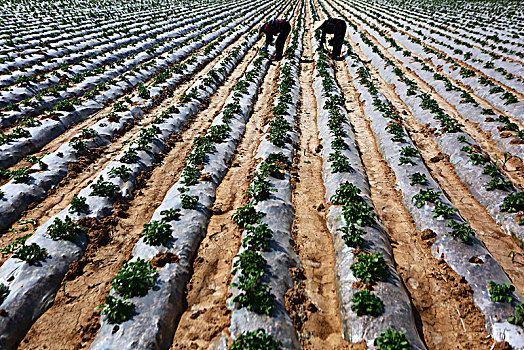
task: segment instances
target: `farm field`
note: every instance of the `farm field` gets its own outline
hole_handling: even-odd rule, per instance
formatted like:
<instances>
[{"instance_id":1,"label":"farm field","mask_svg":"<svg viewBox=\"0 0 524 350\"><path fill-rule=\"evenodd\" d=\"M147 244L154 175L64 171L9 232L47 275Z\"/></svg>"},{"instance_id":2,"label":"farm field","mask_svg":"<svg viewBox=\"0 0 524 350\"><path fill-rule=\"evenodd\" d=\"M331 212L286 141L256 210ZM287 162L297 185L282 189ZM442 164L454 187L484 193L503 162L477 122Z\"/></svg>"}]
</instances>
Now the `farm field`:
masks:
<instances>
[{"instance_id":1,"label":"farm field","mask_svg":"<svg viewBox=\"0 0 524 350\"><path fill-rule=\"evenodd\" d=\"M0 24L0 349L524 349L524 7L517 0L257 0L109 1L103 0L5 1ZM333 60L313 24L330 18L343 19L347 25L341 59ZM289 20L291 28L281 60L271 60L276 46L266 49L258 28L274 18Z\"/></svg>"}]
</instances>

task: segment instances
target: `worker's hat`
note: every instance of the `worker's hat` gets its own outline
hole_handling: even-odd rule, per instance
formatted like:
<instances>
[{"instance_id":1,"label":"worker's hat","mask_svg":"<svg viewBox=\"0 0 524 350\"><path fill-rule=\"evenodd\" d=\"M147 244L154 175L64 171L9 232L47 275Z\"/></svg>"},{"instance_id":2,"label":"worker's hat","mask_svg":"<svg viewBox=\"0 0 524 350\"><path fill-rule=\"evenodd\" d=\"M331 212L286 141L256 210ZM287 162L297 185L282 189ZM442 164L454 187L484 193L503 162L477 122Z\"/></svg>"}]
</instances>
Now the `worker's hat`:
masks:
<instances>
[{"instance_id":1,"label":"worker's hat","mask_svg":"<svg viewBox=\"0 0 524 350\"><path fill-rule=\"evenodd\" d=\"M316 21L314 21L312 28L313 32L319 29L321 25L322 25L324 21L318 20Z\"/></svg>"}]
</instances>

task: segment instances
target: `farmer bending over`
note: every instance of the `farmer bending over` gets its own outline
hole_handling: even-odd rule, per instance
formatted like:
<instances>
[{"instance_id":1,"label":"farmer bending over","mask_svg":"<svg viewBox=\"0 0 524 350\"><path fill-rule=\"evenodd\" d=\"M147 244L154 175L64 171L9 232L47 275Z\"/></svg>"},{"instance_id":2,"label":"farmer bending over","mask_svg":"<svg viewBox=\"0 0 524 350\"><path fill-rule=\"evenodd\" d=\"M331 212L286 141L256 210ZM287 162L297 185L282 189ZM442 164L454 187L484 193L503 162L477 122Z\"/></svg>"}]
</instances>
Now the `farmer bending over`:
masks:
<instances>
[{"instance_id":1,"label":"farmer bending over","mask_svg":"<svg viewBox=\"0 0 524 350\"><path fill-rule=\"evenodd\" d=\"M272 43L273 37L274 35L278 34L275 44L276 50L273 59L276 61L282 59L283 50L287 38L291 30L291 26L289 22L285 20L276 19L268 22L260 27L259 32L259 39L262 35L262 33L266 33L266 42L263 50L267 50L268 46Z\"/></svg>"},{"instance_id":2,"label":"farmer bending over","mask_svg":"<svg viewBox=\"0 0 524 350\"><path fill-rule=\"evenodd\" d=\"M332 59L338 59L340 55L345 35L346 29L346 24L344 20L333 18L331 18L324 21L316 21L314 24L313 31L319 29L322 31L322 35L319 49L323 49L325 42L326 38L326 34L333 34L333 38L328 41L329 45L333 47L332 52Z\"/></svg>"}]
</instances>

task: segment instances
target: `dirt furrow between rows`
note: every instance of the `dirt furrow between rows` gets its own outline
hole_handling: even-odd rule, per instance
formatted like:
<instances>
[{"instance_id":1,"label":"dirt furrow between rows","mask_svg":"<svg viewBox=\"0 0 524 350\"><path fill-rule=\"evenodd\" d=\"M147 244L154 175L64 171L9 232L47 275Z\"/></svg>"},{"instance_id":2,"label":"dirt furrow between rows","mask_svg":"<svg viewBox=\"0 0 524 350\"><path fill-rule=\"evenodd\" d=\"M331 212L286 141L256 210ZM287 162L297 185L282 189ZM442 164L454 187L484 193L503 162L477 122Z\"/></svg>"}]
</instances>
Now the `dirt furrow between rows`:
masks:
<instances>
[{"instance_id":1,"label":"dirt furrow between rows","mask_svg":"<svg viewBox=\"0 0 524 350\"><path fill-rule=\"evenodd\" d=\"M140 132L143 127L150 125L153 119L178 101L179 96L201 77L208 73L219 60L228 54L230 50L245 39L246 35L241 36L228 47L222 54L211 61L192 77L181 83L173 92L171 97L165 99L157 106L153 108L143 117L115 140L109 146L91 150L87 154L80 157L78 162L71 164L67 175L56 187L49 191L47 196L41 203L32 205L20 216L20 223L29 220L36 220L36 227L45 222L51 217L59 212L69 204L74 195L89 184L97 175L100 170L120 153ZM19 230L25 225L15 224L11 227L17 230L17 232L11 231L0 237L0 246L3 246L14 239L26 233ZM45 152L57 148L76 134L68 132L55 140L47 146L52 147L41 152ZM81 126L77 131L94 123ZM108 107L105 113L106 115L112 108ZM1 262L7 257L0 257ZM182 133L187 129L183 128Z\"/></svg>"},{"instance_id":2,"label":"dirt furrow between rows","mask_svg":"<svg viewBox=\"0 0 524 350\"><path fill-rule=\"evenodd\" d=\"M460 179L456 173L453 165L449 160L438 148L431 136L431 131L426 127L417 123L406 105L396 93L394 87L385 82L372 64L366 63L366 67L373 77L373 81L381 91L401 113L406 128L421 154L433 177L460 213L481 236L488 249L493 255L513 281L518 291L524 291L524 256L524 252L512 238L505 234L502 230L493 220L486 210L472 195L467 187ZM350 40L353 49L361 57L366 58L357 46Z\"/></svg>"},{"instance_id":3,"label":"dirt furrow between rows","mask_svg":"<svg viewBox=\"0 0 524 350\"><path fill-rule=\"evenodd\" d=\"M484 328L484 317L472 300L472 292L465 280L459 276L443 261L434 259L430 250L433 237L430 232L420 232L416 229L412 219L400 200L401 193L396 190L395 176L379 152L369 125L363 115L363 110L358 102L358 96L344 63L340 62L337 68L337 78L345 94L347 100L346 105L350 113L351 122L356 132L357 140L372 192L372 198L389 232L397 268L411 296L412 302L418 313L420 330L429 349L470 349L489 348L494 342Z\"/></svg>"},{"instance_id":4,"label":"dirt furrow between rows","mask_svg":"<svg viewBox=\"0 0 524 350\"><path fill-rule=\"evenodd\" d=\"M209 100L208 106L200 111L187 125L181 133L172 138L171 147L162 160L162 164L144 175L133 199L127 203L123 203L115 213L98 224L93 224L93 229L89 229L92 243L88 248L82 259L75 263L65 278L65 288L58 292L54 304L33 326L21 344L20 349L40 349L43 345L54 347L58 344L60 348L69 349L85 347L92 341L99 326L99 312L94 311L95 306L102 305L111 285L110 280L129 258L133 247L140 237L143 224L149 222L154 210L160 203L167 192L177 180L184 165L185 155L189 154L194 137L199 136L210 126L214 116L221 110L226 98L239 77L243 75L247 67L256 54L256 50L252 49L227 80Z\"/></svg>"},{"instance_id":5,"label":"dirt furrow between rows","mask_svg":"<svg viewBox=\"0 0 524 350\"><path fill-rule=\"evenodd\" d=\"M316 121L316 102L312 86L313 63L310 31L305 31L304 49L299 76L302 94L296 118L299 129L299 142L292 171L293 201L295 215L292 231L292 236L295 243L294 249L302 263L302 270L295 273L295 287L286 294L286 307L295 325L299 339L305 349L318 349L325 347L336 349L343 349L351 347L342 337L342 328L338 310L334 273L334 251L332 239L327 228L324 210L327 206L323 196L325 192L322 177L322 159L318 156L319 142ZM311 24L306 23L306 29Z\"/></svg>"},{"instance_id":6,"label":"dirt furrow between rows","mask_svg":"<svg viewBox=\"0 0 524 350\"><path fill-rule=\"evenodd\" d=\"M238 252L241 245L241 236L231 218L235 209L247 203L248 198L243 194L248 188L258 160L254 158L264 126L268 123L271 117L271 112L277 92L278 85L277 81L280 63L274 63L270 66L261 86L243 137L238 146L230 168L222 182L217 188L216 199L211 218L208 225L206 237L201 241L193 266L193 274L187 286L187 309L180 318L171 349L208 349L221 334L229 334L230 316L231 312L227 307L226 303L230 295L228 288L232 278L231 269L233 259ZM289 44L290 36L285 47Z\"/></svg>"},{"instance_id":7,"label":"dirt furrow between rows","mask_svg":"<svg viewBox=\"0 0 524 350\"><path fill-rule=\"evenodd\" d=\"M201 243L193 265L193 275L187 287L187 310L182 316L175 334L172 349L182 349L207 348L215 338L228 328L230 312L226 306L226 301L229 296L228 287L231 280L231 267L233 258L237 253L241 243L240 236L235 223L231 220L231 216L235 209L243 204L246 199L243 194L249 186L251 174L256 164L254 157L263 126L270 113L277 86L275 80L277 76L278 64L274 64L269 68L253 109L253 113L246 126L246 131L238 147L230 169L222 182L217 189L216 200L208 227L206 236Z\"/></svg>"}]
</instances>

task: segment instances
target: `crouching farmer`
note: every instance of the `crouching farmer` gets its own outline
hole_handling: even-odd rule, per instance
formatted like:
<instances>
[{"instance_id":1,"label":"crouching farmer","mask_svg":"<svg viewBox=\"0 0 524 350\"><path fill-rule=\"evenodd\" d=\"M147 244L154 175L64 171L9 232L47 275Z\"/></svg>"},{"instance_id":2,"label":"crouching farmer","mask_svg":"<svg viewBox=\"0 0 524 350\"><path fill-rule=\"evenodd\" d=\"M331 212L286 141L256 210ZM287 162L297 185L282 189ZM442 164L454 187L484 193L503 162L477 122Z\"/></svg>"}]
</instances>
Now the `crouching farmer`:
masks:
<instances>
[{"instance_id":1,"label":"crouching farmer","mask_svg":"<svg viewBox=\"0 0 524 350\"><path fill-rule=\"evenodd\" d=\"M282 59L283 52L285 43L288 36L291 30L291 26L289 22L285 20L276 19L268 22L260 27L259 32L259 39L264 33L266 36L266 42L263 50L267 50L268 46L272 43L273 37L278 34L275 44L275 53L273 57L273 60L277 61Z\"/></svg>"},{"instance_id":2,"label":"crouching farmer","mask_svg":"<svg viewBox=\"0 0 524 350\"><path fill-rule=\"evenodd\" d=\"M329 45L332 46L332 58L339 60L347 26L344 20L333 18L331 18L324 21L317 21L314 23L313 32L317 30L321 30L322 34L319 49L323 49L325 44L326 34L332 34L333 38L329 41Z\"/></svg>"}]
</instances>

